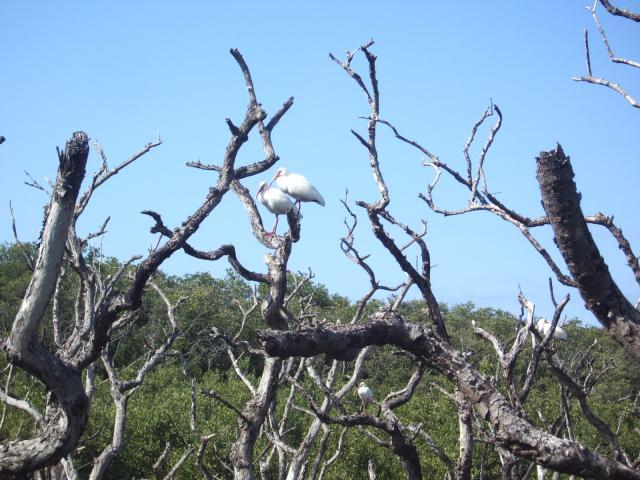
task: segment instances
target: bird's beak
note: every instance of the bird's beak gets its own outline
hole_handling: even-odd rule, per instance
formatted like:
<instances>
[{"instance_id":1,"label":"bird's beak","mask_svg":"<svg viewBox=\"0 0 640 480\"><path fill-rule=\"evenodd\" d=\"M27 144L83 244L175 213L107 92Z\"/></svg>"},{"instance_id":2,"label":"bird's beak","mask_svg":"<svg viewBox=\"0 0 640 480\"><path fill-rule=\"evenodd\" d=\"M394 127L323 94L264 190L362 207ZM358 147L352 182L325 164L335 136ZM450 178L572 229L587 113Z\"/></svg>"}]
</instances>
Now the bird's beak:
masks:
<instances>
[{"instance_id":1,"label":"bird's beak","mask_svg":"<svg viewBox=\"0 0 640 480\"><path fill-rule=\"evenodd\" d=\"M269 183L268 185L269 187L270 188L275 180L278 178L279 174L280 173L276 173Z\"/></svg>"}]
</instances>

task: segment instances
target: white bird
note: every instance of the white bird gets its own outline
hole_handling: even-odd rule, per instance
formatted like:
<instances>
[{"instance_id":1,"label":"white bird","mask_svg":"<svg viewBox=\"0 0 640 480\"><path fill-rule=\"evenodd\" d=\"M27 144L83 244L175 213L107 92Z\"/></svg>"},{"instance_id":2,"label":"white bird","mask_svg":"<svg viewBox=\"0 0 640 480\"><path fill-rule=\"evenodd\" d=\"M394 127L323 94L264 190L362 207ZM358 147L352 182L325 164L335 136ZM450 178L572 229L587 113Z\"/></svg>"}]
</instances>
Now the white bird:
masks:
<instances>
[{"instance_id":1,"label":"white bird","mask_svg":"<svg viewBox=\"0 0 640 480\"><path fill-rule=\"evenodd\" d=\"M300 209L300 202L315 202L323 206L326 204L322 196L314 186L302 175L294 173L289 173L285 167L281 167L276 172L269 185L276 181L278 188L295 199L298 206L298 212Z\"/></svg>"},{"instance_id":2,"label":"white bird","mask_svg":"<svg viewBox=\"0 0 640 480\"><path fill-rule=\"evenodd\" d=\"M371 389L363 382L358 385L357 393L361 401L361 411L365 411L367 403L373 403L373 394Z\"/></svg>"},{"instance_id":3,"label":"white bird","mask_svg":"<svg viewBox=\"0 0 640 480\"><path fill-rule=\"evenodd\" d=\"M293 208L293 203L287 195L277 188L270 188L265 181L261 181L258 186L258 190L256 197L268 210L276 216L276 221L272 231L271 235L275 234L278 223L279 215L281 214L285 214Z\"/></svg>"},{"instance_id":4,"label":"white bird","mask_svg":"<svg viewBox=\"0 0 640 480\"><path fill-rule=\"evenodd\" d=\"M546 337L550 331L552 323L544 318L540 318L537 323L536 328L542 337ZM554 339L568 340L568 335L560 326L556 326L553 336Z\"/></svg>"}]
</instances>

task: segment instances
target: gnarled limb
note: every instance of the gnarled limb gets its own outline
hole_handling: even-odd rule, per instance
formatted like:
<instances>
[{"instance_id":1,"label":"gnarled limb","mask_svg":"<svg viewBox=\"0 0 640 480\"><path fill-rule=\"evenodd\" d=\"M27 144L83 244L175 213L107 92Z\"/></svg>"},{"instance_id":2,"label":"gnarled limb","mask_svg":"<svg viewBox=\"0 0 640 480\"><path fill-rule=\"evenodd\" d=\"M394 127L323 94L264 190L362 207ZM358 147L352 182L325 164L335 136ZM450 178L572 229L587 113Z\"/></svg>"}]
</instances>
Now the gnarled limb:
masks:
<instances>
[{"instance_id":1,"label":"gnarled limb","mask_svg":"<svg viewBox=\"0 0 640 480\"><path fill-rule=\"evenodd\" d=\"M640 22L640 14L632 12L627 9L620 9L612 4L607 0L599 0L602 5L607 9L607 11L613 15L620 16L631 20L636 22Z\"/></svg>"},{"instance_id":2,"label":"gnarled limb","mask_svg":"<svg viewBox=\"0 0 640 480\"><path fill-rule=\"evenodd\" d=\"M493 430L496 444L517 456L561 472L603 480L613 478L640 480L640 472L621 463L598 454L579 444L562 439L536 428L518 415L516 411L499 392L492 381L475 370L460 353L436 335L427 326L408 323L395 311L380 311L373 315L367 324L341 326L328 326L300 332L263 331L258 334L265 350L269 355L284 358L291 356L314 356L321 353L337 354L342 350L370 345L393 345L409 352L422 359L430 366L451 380L473 407L477 413L489 423Z\"/></svg>"},{"instance_id":3,"label":"gnarled limb","mask_svg":"<svg viewBox=\"0 0 640 480\"><path fill-rule=\"evenodd\" d=\"M471 478L473 461L472 457L473 453L472 409L470 404L458 389L454 394L454 400L458 414L459 436L459 451L455 466L456 480L470 480Z\"/></svg>"},{"instance_id":4,"label":"gnarled limb","mask_svg":"<svg viewBox=\"0 0 640 480\"><path fill-rule=\"evenodd\" d=\"M140 306L150 279L167 258L181 248L206 258L227 256L236 270L255 280L266 282L267 278L246 269L238 261L232 246L224 246L217 252L200 252L190 248L187 242L213 210L218 206L234 181L265 171L277 161L270 139L271 131L293 103L290 98L265 127L263 121L267 115L256 101L254 91L250 90L250 101L243 120L238 127L228 120L231 136L220 167L218 179L200 206L176 230L168 231L156 213L156 228L167 240L157 245L135 269L130 282L122 289L122 279L134 257L109 278L103 279L98 268L84 257L88 240L104 234L106 222L94 233L82 239L76 233L75 224L98 187L161 142L153 142L114 169L109 170L104 153L102 166L94 176L86 193L76 202L88 153L88 137L80 131L68 142L65 152L59 154L61 164L56 185L52 185L52 200L47 210L39 255L30 284L13 326L12 334L5 341L3 347L10 362L25 369L43 382L52 393L53 402L44 417L48 435L32 439L0 444L0 472L24 473L57 461L75 446L86 424L89 401L81 380L82 371L90 367L101 354L115 331L129 323ZM80 288L76 300L73 319L61 319L60 310L54 305L55 331L54 354L38 341L37 332L52 294L60 279L60 269L66 248L67 254L64 260L79 279ZM256 126L260 132L266 156L265 160L236 170L235 164L238 153ZM235 49L232 53L248 80L245 63ZM59 325L63 322L74 330L65 338ZM266 317L275 322L278 311ZM137 379L126 384L134 389ZM290 224L297 225L296 219L290 217Z\"/></svg>"},{"instance_id":5,"label":"gnarled limb","mask_svg":"<svg viewBox=\"0 0 640 480\"><path fill-rule=\"evenodd\" d=\"M407 430L392 410L396 408L410 400L424 372L424 366L421 362L419 367L409 381L405 389L389 394L380 404L380 412L378 416L372 415L363 411L358 414L348 414L337 398L331 400L341 413L338 417L331 416L326 409L322 409L316 405L311 395L298 385L313 411L319 420L327 424L338 424L344 427L363 426L370 426L385 432L389 437L388 441L378 439L370 434L378 444L391 450L396 455L406 471L410 480L417 480L422 478L422 473L418 451L407 434Z\"/></svg>"},{"instance_id":6,"label":"gnarled limb","mask_svg":"<svg viewBox=\"0 0 640 480\"><path fill-rule=\"evenodd\" d=\"M326 415L329 411L332 405L340 402L355 386L359 378L369 349L364 347L359 353L354 364L350 377L345 384L334 393L330 389L333 387L338 371L339 360L333 360L326 381L322 381L309 362L307 362L307 370L311 377L315 380L317 385L325 392L325 396L318 410L321 414ZM321 417L316 416L307 431L305 436L291 459L287 473L287 480L295 480L299 477L306 462L323 423Z\"/></svg>"},{"instance_id":7,"label":"gnarled limb","mask_svg":"<svg viewBox=\"0 0 640 480\"><path fill-rule=\"evenodd\" d=\"M374 234L381 244L388 250L400 267L410 278L420 291L426 303L429 317L436 327L438 334L444 339L448 339L448 334L435 296L432 291L430 275L431 265L430 254L423 237L426 233L419 234L408 226L395 219L387 209L390 202L389 191L382 174L376 142L379 117L380 96L376 71L376 57L369 49L374 44L373 39L362 46L355 52L347 52L346 59L342 62L330 54L330 58L343 68L346 73L353 78L365 94L370 107L370 115L367 128L368 134L367 140L352 129L352 133L367 150L372 174L380 194L380 198L374 202L356 201L357 205L366 209ZM419 268L414 267L407 259L403 251L384 229L381 222L382 219L399 228L411 239L411 243L417 244L420 251L420 257ZM351 62L356 52L361 51L366 58L369 68L369 81L373 94L371 94L360 76L351 67Z\"/></svg>"}]
</instances>

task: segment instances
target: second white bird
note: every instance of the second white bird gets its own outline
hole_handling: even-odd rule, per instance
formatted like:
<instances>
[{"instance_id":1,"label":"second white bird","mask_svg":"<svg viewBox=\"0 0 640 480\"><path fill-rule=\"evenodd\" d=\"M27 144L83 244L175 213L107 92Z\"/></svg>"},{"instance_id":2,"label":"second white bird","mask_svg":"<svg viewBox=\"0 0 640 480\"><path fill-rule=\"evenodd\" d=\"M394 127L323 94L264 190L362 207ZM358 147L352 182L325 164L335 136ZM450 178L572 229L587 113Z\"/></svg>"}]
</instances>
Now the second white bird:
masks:
<instances>
[{"instance_id":1,"label":"second white bird","mask_svg":"<svg viewBox=\"0 0 640 480\"><path fill-rule=\"evenodd\" d=\"M289 195L294 198L299 207L300 202L316 202L322 206L326 205L324 199L317 189L302 175L295 173L289 173L285 167L280 167L276 172L269 185L276 181L278 188Z\"/></svg>"}]
</instances>

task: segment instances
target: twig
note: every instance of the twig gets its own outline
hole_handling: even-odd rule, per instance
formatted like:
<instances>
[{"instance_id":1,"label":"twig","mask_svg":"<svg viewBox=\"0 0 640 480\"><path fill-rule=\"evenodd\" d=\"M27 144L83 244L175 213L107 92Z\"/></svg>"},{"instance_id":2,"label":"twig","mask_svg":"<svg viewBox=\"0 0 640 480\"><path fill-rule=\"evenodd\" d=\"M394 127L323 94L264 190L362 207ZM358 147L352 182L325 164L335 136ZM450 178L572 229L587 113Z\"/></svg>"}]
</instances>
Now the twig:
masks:
<instances>
[{"instance_id":1,"label":"twig","mask_svg":"<svg viewBox=\"0 0 640 480\"><path fill-rule=\"evenodd\" d=\"M207 391L205 390L201 390L201 394L208 396L217 400L228 408L235 412L235 413L247 423L251 423L251 420L244 415L241 410L236 407L215 391L211 390Z\"/></svg>"}]
</instances>

